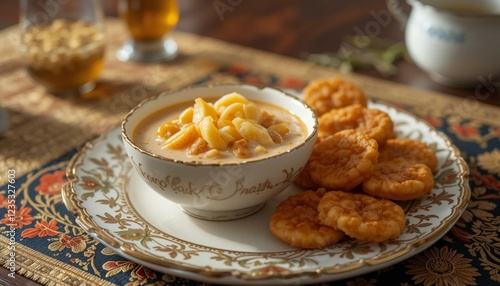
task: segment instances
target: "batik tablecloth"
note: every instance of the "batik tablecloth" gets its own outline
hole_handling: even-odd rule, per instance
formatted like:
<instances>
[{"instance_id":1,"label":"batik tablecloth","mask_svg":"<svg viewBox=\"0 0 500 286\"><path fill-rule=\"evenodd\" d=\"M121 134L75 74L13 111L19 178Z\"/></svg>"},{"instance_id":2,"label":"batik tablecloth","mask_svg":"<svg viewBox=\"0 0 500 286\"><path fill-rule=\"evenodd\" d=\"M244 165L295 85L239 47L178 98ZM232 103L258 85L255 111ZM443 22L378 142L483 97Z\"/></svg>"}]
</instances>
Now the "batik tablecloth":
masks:
<instances>
[{"instance_id":1,"label":"batik tablecloth","mask_svg":"<svg viewBox=\"0 0 500 286\"><path fill-rule=\"evenodd\" d=\"M23 68L17 51L19 46L17 27L0 31L0 105L8 112L10 119L9 129L0 137L0 262L6 270L3 280L15 284L23 277L45 285L209 285L199 281L192 281L156 272L121 257L91 237L77 225L61 200L61 186L66 182L65 169L69 160L85 142L115 127L129 109L145 98L166 90L206 82L246 82L301 90L312 79L341 76L353 81L363 88L370 98L391 104L415 114L449 136L469 165L470 173L469 177L472 196L467 208L457 223L443 238L423 252L393 266L358 277L332 282L328 285L493 285L500 283L500 139L500 108L480 103L496 87L493 82L479 84L468 99L458 98L355 75L345 75L304 62L180 32L174 33L182 54L170 63L141 64L116 61L114 54L126 35L119 21L107 20L108 43L105 68L95 91L81 98L59 98L49 94L32 80Z\"/></svg>"}]
</instances>

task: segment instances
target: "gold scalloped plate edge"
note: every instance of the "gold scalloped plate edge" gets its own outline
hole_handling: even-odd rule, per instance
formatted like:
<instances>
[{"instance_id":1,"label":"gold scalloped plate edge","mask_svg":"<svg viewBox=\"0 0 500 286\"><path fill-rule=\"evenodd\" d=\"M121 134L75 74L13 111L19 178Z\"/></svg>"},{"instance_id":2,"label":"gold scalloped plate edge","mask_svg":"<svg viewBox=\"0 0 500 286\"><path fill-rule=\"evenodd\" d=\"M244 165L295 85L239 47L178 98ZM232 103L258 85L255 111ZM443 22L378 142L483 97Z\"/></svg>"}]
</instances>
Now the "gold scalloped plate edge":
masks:
<instances>
[{"instance_id":1,"label":"gold scalloped plate edge","mask_svg":"<svg viewBox=\"0 0 500 286\"><path fill-rule=\"evenodd\" d=\"M431 125L405 110L401 110L384 103L385 107L393 108L397 112L406 114L427 125L430 131L434 132L445 142L449 149L455 156L460 172L460 182L458 186L462 192L458 199L459 203L452 207L451 213L435 231L423 238L409 244L405 248L395 250L394 253L382 253L378 256L367 259L362 259L346 264L328 266L305 271L298 271L284 270L276 272L271 271L263 273L257 270L244 271L236 270L217 270L210 267L199 267L184 263L175 262L171 260L154 256L137 248L134 244L122 241L108 231L99 227L92 217L82 205L82 201L78 199L74 184L79 180L75 170L82 164L81 160L86 156L88 151L93 149L96 143L102 140L107 134L102 135L98 138L89 142L77 153L71 158L66 170L68 181L63 188L62 195L63 201L68 209L75 217L78 224L92 236L131 260L138 260L155 266L170 267L176 270L187 271L183 274L197 274L208 277L223 277L227 276L248 281L265 280L272 278L291 278L301 276L307 276L314 280L310 283L321 282L319 277L326 274L328 280L336 280L341 278L330 277L330 275L349 272L359 269L364 266L371 266L365 271L355 273L358 275L376 270L386 266L388 262L394 264L408 257L404 256L413 251L412 255L416 254L430 246L434 242L441 238L456 222L464 210L470 197L470 189L468 185L468 167L457 148L445 134L437 130ZM302 249L295 252L302 252Z\"/></svg>"}]
</instances>

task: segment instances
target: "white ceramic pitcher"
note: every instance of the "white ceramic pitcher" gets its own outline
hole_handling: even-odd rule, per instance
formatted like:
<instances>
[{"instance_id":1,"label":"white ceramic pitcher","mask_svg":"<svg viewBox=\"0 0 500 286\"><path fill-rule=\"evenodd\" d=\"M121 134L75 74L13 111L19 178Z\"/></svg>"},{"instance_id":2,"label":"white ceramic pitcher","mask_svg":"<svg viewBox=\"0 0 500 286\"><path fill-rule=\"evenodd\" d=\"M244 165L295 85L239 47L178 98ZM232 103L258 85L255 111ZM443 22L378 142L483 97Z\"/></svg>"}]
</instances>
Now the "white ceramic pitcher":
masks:
<instances>
[{"instance_id":1,"label":"white ceramic pitcher","mask_svg":"<svg viewBox=\"0 0 500 286\"><path fill-rule=\"evenodd\" d=\"M425 71L436 81L444 84L463 87L477 85L479 77L500 76L500 0L406 0L413 7L406 24L405 39L408 51L411 57L418 66Z\"/></svg>"}]
</instances>

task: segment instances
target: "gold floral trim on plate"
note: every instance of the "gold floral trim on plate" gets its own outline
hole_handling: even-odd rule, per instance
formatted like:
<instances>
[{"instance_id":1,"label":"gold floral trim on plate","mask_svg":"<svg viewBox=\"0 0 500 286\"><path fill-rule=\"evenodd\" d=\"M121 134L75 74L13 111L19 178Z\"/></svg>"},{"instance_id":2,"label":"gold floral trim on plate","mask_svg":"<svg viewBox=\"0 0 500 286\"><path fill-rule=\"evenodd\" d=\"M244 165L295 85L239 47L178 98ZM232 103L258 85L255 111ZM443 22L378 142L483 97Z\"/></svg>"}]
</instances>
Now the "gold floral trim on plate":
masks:
<instances>
[{"instance_id":1,"label":"gold floral trim on plate","mask_svg":"<svg viewBox=\"0 0 500 286\"><path fill-rule=\"evenodd\" d=\"M301 191L297 186L293 185L269 202L256 214L239 220L218 222L196 219L184 213L179 207L165 199L149 188L132 168L129 160L125 153L119 129L114 129L93 142L87 144L70 162L67 169L68 184L63 188L63 198L67 207L76 217L77 222L94 237L125 257L152 269L184 278L222 284L246 284L250 285L283 283L285 278L287 283L317 283L348 278L383 268L409 258L430 246L444 235L455 223L465 208L470 196L468 181L468 167L448 138L434 128L410 114L379 103L370 103L370 107L386 111L393 119L398 136L422 140L435 149L439 163L435 173L435 184L432 193L423 198L402 204L407 216L407 224L404 232L398 239L381 243L375 243L353 240L315 250L305 250L293 248L273 237L268 228L269 218L277 204L288 196Z\"/></svg>"}]
</instances>

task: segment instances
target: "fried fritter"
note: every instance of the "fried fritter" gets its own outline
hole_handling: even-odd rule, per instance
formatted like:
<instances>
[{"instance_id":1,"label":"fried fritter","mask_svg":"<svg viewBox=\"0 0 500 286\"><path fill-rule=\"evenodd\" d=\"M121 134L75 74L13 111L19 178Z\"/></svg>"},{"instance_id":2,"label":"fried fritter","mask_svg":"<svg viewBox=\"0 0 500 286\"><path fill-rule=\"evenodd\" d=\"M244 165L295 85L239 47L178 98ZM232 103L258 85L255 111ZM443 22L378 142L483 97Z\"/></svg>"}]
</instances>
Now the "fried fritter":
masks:
<instances>
[{"instance_id":1,"label":"fried fritter","mask_svg":"<svg viewBox=\"0 0 500 286\"><path fill-rule=\"evenodd\" d=\"M376 141L361 133L354 130L342 130L326 138L314 146L312 153L308 162L310 175L312 180L316 185L329 189L348 191L352 189L372 175L375 169L378 157L378 145Z\"/></svg>"},{"instance_id":2,"label":"fried fritter","mask_svg":"<svg viewBox=\"0 0 500 286\"><path fill-rule=\"evenodd\" d=\"M379 162L388 161L397 158L403 158L408 161L427 165L433 172L437 168L438 162L437 157L434 151L430 148L422 141L404 138L405 139L388 139L384 145L379 151L380 155Z\"/></svg>"},{"instance_id":3,"label":"fried fritter","mask_svg":"<svg viewBox=\"0 0 500 286\"><path fill-rule=\"evenodd\" d=\"M349 129L354 129L369 136L371 138L375 139L379 145L383 145L387 139L393 136L393 122L387 113L376 109L367 108L360 105L353 105L337 109L333 109L319 117L318 134L318 138L323 138L331 135L339 131Z\"/></svg>"},{"instance_id":4,"label":"fried fritter","mask_svg":"<svg viewBox=\"0 0 500 286\"><path fill-rule=\"evenodd\" d=\"M380 162L376 166L374 174L363 182L362 188L365 193L381 198L393 200L410 200L418 198L430 193L434 185L434 178L431 170L427 165L411 162L403 158L399 158Z\"/></svg>"},{"instance_id":5,"label":"fried fritter","mask_svg":"<svg viewBox=\"0 0 500 286\"><path fill-rule=\"evenodd\" d=\"M276 208L270 220L270 229L272 234L287 243L295 247L310 249L315 249L339 242L344 236L343 232L321 224L318 218L318 205L322 197L325 193L325 189L318 189L317 191L309 190L303 192L289 197L280 203Z\"/></svg>"},{"instance_id":6,"label":"fried fritter","mask_svg":"<svg viewBox=\"0 0 500 286\"><path fill-rule=\"evenodd\" d=\"M358 104L363 106L367 106L367 99L361 89L353 83L346 80L334 77L335 78L323 79L319 79L311 82L304 88L304 101L313 108L318 116L324 114L332 109L344 107L349 105Z\"/></svg>"},{"instance_id":7,"label":"fried fritter","mask_svg":"<svg viewBox=\"0 0 500 286\"><path fill-rule=\"evenodd\" d=\"M309 163L306 163L306 164L301 172L297 177L294 182L301 187L305 189L316 189L320 187L312 180L310 172L310 167Z\"/></svg>"},{"instance_id":8,"label":"fried fritter","mask_svg":"<svg viewBox=\"0 0 500 286\"><path fill-rule=\"evenodd\" d=\"M344 232L349 236L356 239L374 242L380 242L396 238L400 236L404 229L406 220L404 211L400 206L393 202L388 200L375 198L365 194L357 194L339 191L330 191L323 196L318 206L319 219L323 225L327 225Z\"/></svg>"}]
</instances>

